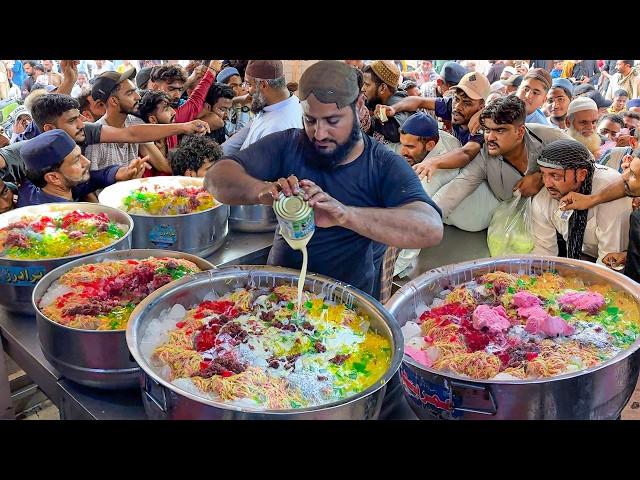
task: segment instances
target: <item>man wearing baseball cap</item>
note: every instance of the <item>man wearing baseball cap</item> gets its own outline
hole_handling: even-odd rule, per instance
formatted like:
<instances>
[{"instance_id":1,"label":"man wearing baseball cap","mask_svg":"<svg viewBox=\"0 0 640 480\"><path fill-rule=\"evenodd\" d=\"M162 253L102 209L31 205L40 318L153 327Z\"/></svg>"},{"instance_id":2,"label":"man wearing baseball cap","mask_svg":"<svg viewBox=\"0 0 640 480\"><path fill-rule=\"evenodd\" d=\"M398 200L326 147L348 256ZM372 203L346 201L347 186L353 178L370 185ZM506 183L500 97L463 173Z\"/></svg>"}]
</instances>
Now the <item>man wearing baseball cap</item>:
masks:
<instances>
[{"instance_id":1,"label":"man wearing baseball cap","mask_svg":"<svg viewBox=\"0 0 640 480\"><path fill-rule=\"evenodd\" d=\"M520 86L523 80L523 75L513 75L504 80L500 80L500 82L504 87L506 96L516 92Z\"/></svg>"},{"instance_id":2,"label":"man wearing baseball cap","mask_svg":"<svg viewBox=\"0 0 640 480\"><path fill-rule=\"evenodd\" d=\"M424 191L417 177L403 158L361 132L355 106L359 96L356 70L341 61L319 61L306 69L299 81L299 95L303 110L304 128L292 128L265 136L248 147L231 155L227 154L210 168L206 176L206 188L219 200L230 205L245 204L270 204L282 194L289 196L300 193L314 210L316 229L307 247L309 254L308 270L330 276L376 296L374 287L380 267L375 265L375 243L401 248L422 248L437 244L441 239L443 230L439 213ZM277 230L268 264L300 269L302 262L301 252L292 249Z\"/></svg>"},{"instance_id":3,"label":"man wearing baseball cap","mask_svg":"<svg viewBox=\"0 0 640 480\"><path fill-rule=\"evenodd\" d=\"M233 88L235 94L228 118L225 121L225 129L227 136L231 136L246 126L252 117L249 106L245 104L251 101L251 97L244 89L242 78L239 71L234 67L229 66L220 71L216 78L217 82L227 85Z\"/></svg>"},{"instance_id":4,"label":"man wearing baseball cap","mask_svg":"<svg viewBox=\"0 0 640 480\"><path fill-rule=\"evenodd\" d=\"M114 166L101 170L89 171L90 162L82 153L79 145L63 130L56 129L45 132L26 143L21 152L27 171L28 180L24 181L18 191L18 207L47 203L79 201L96 190L111 185L116 182L140 177L145 169L149 167L141 158L134 159L128 166Z\"/></svg>"},{"instance_id":5,"label":"man wearing baseball cap","mask_svg":"<svg viewBox=\"0 0 640 480\"><path fill-rule=\"evenodd\" d=\"M517 96L525 102L527 115L525 123L537 123L548 126L548 120L540 108L546 101L547 93L551 87L552 81L550 74L545 70L541 68L532 68L524 76L523 80L516 93Z\"/></svg>"},{"instance_id":6,"label":"man wearing baseball cap","mask_svg":"<svg viewBox=\"0 0 640 480\"><path fill-rule=\"evenodd\" d=\"M640 113L640 98L633 98L629 100L628 100L626 104L628 111L633 112Z\"/></svg>"},{"instance_id":7,"label":"man wearing baseball cap","mask_svg":"<svg viewBox=\"0 0 640 480\"><path fill-rule=\"evenodd\" d=\"M569 105L566 119L567 133L574 139L586 146L595 158L598 159L600 155L599 151L603 142L596 130L599 117L598 107L594 100L585 96L581 96L573 100Z\"/></svg>"},{"instance_id":8,"label":"man wearing baseball cap","mask_svg":"<svg viewBox=\"0 0 640 480\"><path fill-rule=\"evenodd\" d=\"M302 111L298 97L294 95L287 89L284 73L284 66L282 60L250 60L245 71L245 79L249 86L249 93L251 97L251 110L255 115L252 121L222 144L223 151L227 154L235 153L246 148L260 139L270 134L291 128L302 128Z\"/></svg>"}]
</instances>

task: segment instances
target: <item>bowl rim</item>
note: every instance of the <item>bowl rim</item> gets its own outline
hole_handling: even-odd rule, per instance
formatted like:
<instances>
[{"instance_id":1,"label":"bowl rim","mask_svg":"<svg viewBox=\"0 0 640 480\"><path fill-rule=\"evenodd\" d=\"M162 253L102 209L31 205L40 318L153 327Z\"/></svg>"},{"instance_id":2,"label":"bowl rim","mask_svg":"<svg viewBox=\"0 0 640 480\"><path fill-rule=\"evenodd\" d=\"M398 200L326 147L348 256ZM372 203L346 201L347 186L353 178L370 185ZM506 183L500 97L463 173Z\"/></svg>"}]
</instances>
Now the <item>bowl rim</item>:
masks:
<instances>
[{"instance_id":1,"label":"bowl rim","mask_svg":"<svg viewBox=\"0 0 640 480\"><path fill-rule=\"evenodd\" d=\"M137 213L131 213L119 207L114 207L103 202L100 198L104 193L106 191L111 192L107 189L115 190L114 186L121 184L132 183L130 185L146 183L155 183L153 179L157 181L161 179L188 179L192 181L202 181L202 186L204 189L204 178L200 177L194 177L171 175L173 176L146 177L148 178L134 179L115 183L103 189L98 196L99 204L114 208L127 214L133 217L150 218L166 219L187 217L187 216L203 214L214 210L226 204L219 201L210 194L217 204L207 209L195 212L172 215L157 215Z\"/></svg>"},{"instance_id":2,"label":"bowl rim","mask_svg":"<svg viewBox=\"0 0 640 480\"><path fill-rule=\"evenodd\" d=\"M281 274L290 275L289 279L293 281L299 277L299 270L267 265L230 265L210 271L198 273L164 286L154 292L140 303L132 313L126 329L127 344L132 355L144 373L150 377L157 383L174 392L191 400L211 407L255 414L276 415L302 414L340 408L373 394L385 386L396 374L402 361L403 349L403 339L401 331L394 318L376 299L353 286L324 275L308 272L304 282L319 282L323 284L331 284L334 293L340 286L342 293L351 294L354 298L369 304L379 311L391 334L391 341L395 343L388 369L376 382L365 389L345 399L310 407L286 409L263 409L226 404L186 391L166 380L156 373L143 356L138 347L139 338L135 328L145 310L157 302L158 298L187 288L184 284L191 283L198 284L205 281L207 276L211 282L216 278L225 278L230 275L247 276L250 280L256 271L258 275Z\"/></svg>"},{"instance_id":3,"label":"bowl rim","mask_svg":"<svg viewBox=\"0 0 640 480\"><path fill-rule=\"evenodd\" d=\"M124 214L129 224L127 225L128 229L122 237L117 239L111 243L97 250L71 256L67 256L59 257L26 259L22 258L13 258L5 256L0 256L0 262L27 262L33 264L43 262L56 261L68 259L71 261L79 259L88 255L92 255L102 253L106 250L112 248L115 244L125 240L131 236L135 225L133 218L127 212L103 204L91 202L53 202L48 204L31 205L11 210L0 215L12 214L23 209L37 207L41 207L45 205L60 205L67 208L71 211L81 209L78 205L90 205L102 209L107 209L112 213ZM113 220L109 214L110 221ZM61 207L61 211L66 209ZM39 215L44 217L44 213ZM104 214L109 212L100 212Z\"/></svg>"},{"instance_id":4,"label":"bowl rim","mask_svg":"<svg viewBox=\"0 0 640 480\"><path fill-rule=\"evenodd\" d=\"M454 264L445 265L425 272L403 286L390 298L384 307L395 317L396 311L402 299L418 292L417 284L428 279L434 281L453 274L471 270L475 268L480 269L516 261L530 261L530 266L548 264L548 269L558 264L562 265L585 268L585 270L595 270L595 273L605 273L604 277L611 275L616 286L622 287L626 293L635 298L640 309L640 285L629 278L602 265L581 260L552 256L546 256L531 254L522 254L493 257L487 257ZM544 378L510 380L506 379L475 379L452 372L448 372L431 368L420 364L409 356L403 353L402 364L407 364L420 372L422 377L427 375L436 375L462 382L474 384L525 385L540 384L567 380L577 377L590 374L623 360L632 355L640 348L640 335L634 343L608 360L592 367L584 369Z\"/></svg>"}]
</instances>

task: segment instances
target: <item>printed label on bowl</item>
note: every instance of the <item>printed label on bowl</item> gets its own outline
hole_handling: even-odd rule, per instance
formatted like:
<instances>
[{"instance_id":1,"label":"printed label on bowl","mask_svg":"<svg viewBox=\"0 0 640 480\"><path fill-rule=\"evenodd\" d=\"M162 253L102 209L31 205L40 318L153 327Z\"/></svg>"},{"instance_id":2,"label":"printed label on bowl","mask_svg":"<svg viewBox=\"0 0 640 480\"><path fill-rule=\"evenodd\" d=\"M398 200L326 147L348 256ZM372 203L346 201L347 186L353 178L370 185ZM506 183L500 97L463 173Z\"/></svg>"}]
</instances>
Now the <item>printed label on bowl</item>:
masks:
<instances>
[{"instance_id":1,"label":"printed label on bowl","mask_svg":"<svg viewBox=\"0 0 640 480\"><path fill-rule=\"evenodd\" d=\"M159 248L168 248L175 244L177 240L177 233L176 228L172 226L167 224L159 224L152 228L149 234L149 239L153 244Z\"/></svg>"},{"instance_id":2,"label":"printed label on bowl","mask_svg":"<svg viewBox=\"0 0 640 480\"><path fill-rule=\"evenodd\" d=\"M456 401L452 403L448 389L443 386L428 381L418 376L410 369L402 365L400 369L400 377L403 389L409 400L419 407L423 409L430 415L437 418L446 419L452 419L461 417L464 413L456 410L455 411Z\"/></svg>"},{"instance_id":3,"label":"printed label on bowl","mask_svg":"<svg viewBox=\"0 0 640 480\"><path fill-rule=\"evenodd\" d=\"M26 267L16 266L0 266L0 284L5 284L19 286L33 286L46 274L46 268L41 266L30 266Z\"/></svg>"}]
</instances>

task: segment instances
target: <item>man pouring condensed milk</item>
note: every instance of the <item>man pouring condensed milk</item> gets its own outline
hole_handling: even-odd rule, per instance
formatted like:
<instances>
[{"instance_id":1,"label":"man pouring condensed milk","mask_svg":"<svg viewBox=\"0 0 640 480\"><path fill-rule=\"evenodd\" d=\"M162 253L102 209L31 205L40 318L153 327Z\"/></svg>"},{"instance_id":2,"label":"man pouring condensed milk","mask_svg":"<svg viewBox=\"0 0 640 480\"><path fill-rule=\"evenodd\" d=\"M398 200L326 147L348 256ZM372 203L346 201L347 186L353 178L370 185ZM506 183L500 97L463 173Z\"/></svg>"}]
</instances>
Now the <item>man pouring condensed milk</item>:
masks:
<instances>
[{"instance_id":1,"label":"man pouring condensed milk","mask_svg":"<svg viewBox=\"0 0 640 480\"><path fill-rule=\"evenodd\" d=\"M305 242L308 252L308 270L340 280L375 296L374 242L401 248L419 249L438 244L442 240L443 226L439 209L426 194L417 176L403 158L366 135L362 135L356 109L359 93L356 70L340 61L320 61L307 69L300 79L298 92L303 111L303 129L293 128L268 135L241 151L225 156L211 167L206 176L206 189L222 202L230 205L249 204L273 205L280 222L267 263L297 269L302 267L302 248Z\"/></svg>"}]
</instances>

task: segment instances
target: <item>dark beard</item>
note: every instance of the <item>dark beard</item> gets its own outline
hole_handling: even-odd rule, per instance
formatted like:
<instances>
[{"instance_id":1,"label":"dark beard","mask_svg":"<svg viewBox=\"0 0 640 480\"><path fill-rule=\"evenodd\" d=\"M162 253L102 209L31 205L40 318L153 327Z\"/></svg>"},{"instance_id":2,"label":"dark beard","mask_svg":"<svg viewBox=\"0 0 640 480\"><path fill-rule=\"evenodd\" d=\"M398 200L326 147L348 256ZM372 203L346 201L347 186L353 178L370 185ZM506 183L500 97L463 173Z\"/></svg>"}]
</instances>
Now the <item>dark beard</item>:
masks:
<instances>
[{"instance_id":1,"label":"dark beard","mask_svg":"<svg viewBox=\"0 0 640 480\"><path fill-rule=\"evenodd\" d=\"M381 102L380 98L376 98L370 99L367 98L367 100L365 102L366 107L371 111L372 111L375 109L376 105L381 104Z\"/></svg>"},{"instance_id":2,"label":"dark beard","mask_svg":"<svg viewBox=\"0 0 640 480\"><path fill-rule=\"evenodd\" d=\"M304 150L304 154L305 158L313 167L325 170L330 170L343 161L360 139L361 138L360 125L357 115L354 114L354 121L350 135L344 144L338 144L335 149L331 154L322 153L316 149L312 141L305 137Z\"/></svg>"}]
</instances>

